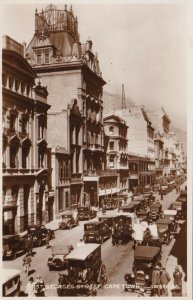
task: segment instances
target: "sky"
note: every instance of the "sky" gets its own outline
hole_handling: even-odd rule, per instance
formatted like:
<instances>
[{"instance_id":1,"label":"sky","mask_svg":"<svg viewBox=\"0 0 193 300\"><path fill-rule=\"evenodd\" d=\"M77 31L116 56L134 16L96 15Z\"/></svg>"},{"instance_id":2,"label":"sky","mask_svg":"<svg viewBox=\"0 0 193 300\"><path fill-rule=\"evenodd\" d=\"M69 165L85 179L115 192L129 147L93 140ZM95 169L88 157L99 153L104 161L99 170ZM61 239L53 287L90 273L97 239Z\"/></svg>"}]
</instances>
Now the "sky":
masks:
<instances>
[{"instance_id":1,"label":"sky","mask_svg":"<svg viewBox=\"0 0 193 300\"><path fill-rule=\"evenodd\" d=\"M103 3L94 1L95 3L90 2L86 3L72 3L74 14L78 16L79 26L80 40L83 44L89 36L93 42L93 50L98 53L101 71L104 79L107 83L104 89L111 93L121 93L121 85L124 84L125 92L126 97L132 99L136 105L144 105L148 110L152 110L157 107L162 106L170 117L173 125L182 130L186 131L187 109L187 82L188 78L187 69L187 6L181 2L163 3L142 3L120 2L116 1ZM24 41L28 44L33 36L35 28L34 16L36 7L40 11L50 4L50 2L40 1L33 2L25 1L25 4L17 4L8 1L5 3L11 3L1 6L2 17L2 35L6 34L20 42ZM66 2L52 1L58 8L63 9ZM67 4L69 8L69 2Z\"/></svg>"}]
</instances>

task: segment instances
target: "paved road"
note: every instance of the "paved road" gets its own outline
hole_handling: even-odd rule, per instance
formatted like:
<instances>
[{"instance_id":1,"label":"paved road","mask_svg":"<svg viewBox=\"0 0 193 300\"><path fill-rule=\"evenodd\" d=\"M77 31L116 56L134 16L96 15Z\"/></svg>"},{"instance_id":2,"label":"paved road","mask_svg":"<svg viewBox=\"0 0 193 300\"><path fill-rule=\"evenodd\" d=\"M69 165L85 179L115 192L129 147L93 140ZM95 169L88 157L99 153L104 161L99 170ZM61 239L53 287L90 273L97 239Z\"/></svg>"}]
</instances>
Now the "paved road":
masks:
<instances>
[{"instance_id":1,"label":"paved road","mask_svg":"<svg viewBox=\"0 0 193 300\"><path fill-rule=\"evenodd\" d=\"M111 239L108 239L102 246L102 259L105 264L107 269L108 283L105 289L98 291L98 296L133 296L133 294L124 292L122 284L124 284L124 277L125 273L130 271L132 267L133 259L134 252L132 248L133 243L132 241L127 245L112 246ZM50 285L50 287L57 283L58 279L58 271L49 271L47 265L47 260L51 253L51 249L45 249L45 246L43 246L38 248L34 248L35 254L32 260L32 269L34 278L36 278L37 274L40 274L45 281L46 285ZM80 222L80 225L70 230L60 230L56 231L56 237L54 240L50 241L50 245L62 244L63 243L72 244L75 248L80 238L83 236L83 224L86 222ZM13 261L4 261L3 264L4 268L14 268L22 270L21 278L22 282L22 290L24 290L28 279L27 275L23 271L22 266L22 262L23 256L22 256ZM174 189L173 191L166 195L162 201L163 210L168 208L172 202L176 201L177 195ZM173 242L168 246L163 246L163 257L167 257L171 249ZM57 296L56 289L51 288L48 290L46 290L46 296ZM111 285L116 284L114 287Z\"/></svg>"}]
</instances>

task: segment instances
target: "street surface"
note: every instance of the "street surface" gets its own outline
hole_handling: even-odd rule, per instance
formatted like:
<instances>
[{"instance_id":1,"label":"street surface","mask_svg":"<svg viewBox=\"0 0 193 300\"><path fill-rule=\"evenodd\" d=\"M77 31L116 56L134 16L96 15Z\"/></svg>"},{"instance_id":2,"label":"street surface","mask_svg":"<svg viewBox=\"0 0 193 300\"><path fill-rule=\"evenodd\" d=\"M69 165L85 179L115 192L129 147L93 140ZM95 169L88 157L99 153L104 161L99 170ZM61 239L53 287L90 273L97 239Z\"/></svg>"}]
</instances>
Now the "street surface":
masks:
<instances>
[{"instance_id":1,"label":"street surface","mask_svg":"<svg viewBox=\"0 0 193 300\"><path fill-rule=\"evenodd\" d=\"M133 241L130 241L129 244L125 245L112 246L111 238L103 243L102 248L102 262L106 265L108 281L106 287L102 290L98 290L97 296L134 296L135 294L131 292L124 292L123 284L125 283L124 278L125 273L131 271L134 256L133 245ZM57 292L54 287L58 282L58 275L59 271L49 271L47 264L47 260L51 255L51 249L46 249L45 246L34 248L35 255L32 258L31 275L35 279L38 273L45 282L45 284L50 286L50 288L46 290L46 296L57 296ZM75 247L80 239L83 235L83 224L87 221L80 221L80 225L70 230L58 230L55 232L56 238L50 241L50 245L63 244L71 244ZM24 273L22 264L23 256L22 254L21 256L12 261L3 261L3 268L13 268L22 270L21 278L22 284L20 289L25 291L25 289L29 277ZM176 200L179 194L174 190L163 197L162 204L163 210L167 209L170 205L170 204ZM165 244L162 248L162 263L165 264L170 254L170 252L174 244L178 245L178 234L177 236L177 240L173 239L171 243L167 246ZM184 257L181 257L181 254L178 250L179 262L183 259L186 260L186 252L183 253ZM186 184L185 182L182 186L182 190ZM187 231L183 229L183 234ZM182 237L186 240L186 235ZM92 220L98 220L96 218Z\"/></svg>"}]
</instances>

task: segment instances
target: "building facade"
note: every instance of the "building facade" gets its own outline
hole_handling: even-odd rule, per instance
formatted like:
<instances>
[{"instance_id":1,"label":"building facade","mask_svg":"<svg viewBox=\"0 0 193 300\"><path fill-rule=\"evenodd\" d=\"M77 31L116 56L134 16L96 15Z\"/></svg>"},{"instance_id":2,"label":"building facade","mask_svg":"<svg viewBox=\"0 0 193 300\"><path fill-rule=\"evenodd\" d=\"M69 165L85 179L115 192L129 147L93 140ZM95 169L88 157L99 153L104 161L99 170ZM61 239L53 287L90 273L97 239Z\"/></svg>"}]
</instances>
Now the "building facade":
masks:
<instances>
[{"instance_id":1,"label":"building facade","mask_svg":"<svg viewBox=\"0 0 193 300\"><path fill-rule=\"evenodd\" d=\"M115 115L111 115L104 117L104 129L108 142L106 154L106 168L109 169L116 170L118 175L117 182L118 192L122 193L124 192L128 192L129 186L129 165L127 143L128 143L127 136L127 131L128 127L125 122L119 117Z\"/></svg>"},{"instance_id":2,"label":"building facade","mask_svg":"<svg viewBox=\"0 0 193 300\"><path fill-rule=\"evenodd\" d=\"M70 124L70 147L71 169L71 200L76 206L84 204L85 194L90 200L92 205L97 204L99 195L96 182L98 182L101 173L104 168L104 150L103 109L103 87L105 83L100 72L99 63L97 55L93 53L92 46L92 42L89 38L85 43L81 43L79 38L77 17L75 17L73 12L72 7L59 10L53 5L49 5L44 11L35 13L35 33L30 43L27 48L27 53L26 57L32 67L41 78L42 82L48 87L49 91L48 101L51 106L51 113L59 112L67 108L69 104L71 109Z\"/></svg>"},{"instance_id":3,"label":"building facade","mask_svg":"<svg viewBox=\"0 0 193 300\"><path fill-rule=\"evenodd\" d=\"M36 74L24 58L25 47L7 36L3 36L2 75L3 107L3 192L3 234L12 234L21 232L27 229L30 224L43 224L47 219L47 212L46 207L48 191L47 147L47 112L50 107L47 103L47 97L48 93L46 87L42 86L40 82L35 86L35 80Z\"/></svg>"}]
</instances>

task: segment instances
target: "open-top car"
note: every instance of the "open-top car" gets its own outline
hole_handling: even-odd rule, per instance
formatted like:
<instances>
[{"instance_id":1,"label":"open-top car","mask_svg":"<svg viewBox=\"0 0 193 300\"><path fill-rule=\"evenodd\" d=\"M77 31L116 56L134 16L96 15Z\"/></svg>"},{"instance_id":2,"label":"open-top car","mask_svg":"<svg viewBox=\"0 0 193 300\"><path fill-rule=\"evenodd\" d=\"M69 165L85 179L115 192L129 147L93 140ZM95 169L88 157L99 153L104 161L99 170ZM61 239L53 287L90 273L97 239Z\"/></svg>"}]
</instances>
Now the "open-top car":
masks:
<instances>
[{"instance_id":1,"label":"open-top car","mask_svg":"<svg viewBox=\"0 0 193 300\"><path fill-rule=\"evenodd\" d=\"M59 274L58 286L57 290L58 296L89 295L95 296L97 293L97 288L103 288L107 281L106 268L101 259L101 246L97 244L85 244L71 251L65 258L66 266L67 266L65 270Z\"/></svg>"},{"instance_id":2,"label":"open-top car","mask_svg":"<svg viewBox=\"0 0 193 300\"><path fill-rule=\"evenodd\" d=\"M80 206L82 207L78 207L78 212L79 220L89 220L96 217L97 212L90 207L88 206Z\"/></svg>"},{"instance_id":3,"label":"open-top car","mask_svg":"<svg viewBox=\"0 0 193 300\"><path fill-rule=\"evenodd\" d=\"M72 229L73 226L79 225L79 217L77 212L75 211L65 210L67 211L64 211L61 215L61 220L59 226L60 229Z\"/></svg>"},{"instance_id":4,"label":"open-top car","mask_svg":"<svg viewBox=\"0 0 193 300\"><path fill-rule=\"evenodd\" d=\"M20 236L21 235L4 235L3 238L3 259L15 259L19 253L24 253L26 249L25 246L25 238Z\"/></svg>"},{"instance_id":5,"label":"open-top car","mask_svg":"<svg viewBox=\"0 0 193 300\"><path fill-rule=\"evenodd\" d=\"M158 232L159 238L162 244L169 244L172 238L173 234L173 221L169 219L159 219L156 221Z\"/></svg>"},{"instance_id":6,"label":"open-top car","mask_svg":"<svg viewBox=\"0 0 193 300\"><path fill-rule=\"evenodd\" d=\"M162 210L162 204L158 202L156 202L154 203L149 206L150 210L150 212L149 219L150 217L152 221L154 221L158 219Z\"/></svg>"},{"instance_id":7,"label":"open-top car","mask_svg":"<svg viewBox=\"0 0 193 300\"><path fill-rule=\"evenodd\" d=\"M84 233L83 238L85 243L103 243L105 239L107 239L111 237L111 231L109 227L105 222L100 221L97 221L93 222L88 222L84 224Z\"/></svg>"},{"instance_id":8,"label":"open-top car","mask_svg":"<svg viewBox=\"0 0 193 300\"><path fill-rule=\"evenodd\" d=\"M52 246L52 256L48 258L48 260L47 264L49 268L50 272L52 270L61 270L66 268L66 264L65 257L73 250L73 246L71 245L67 245L61 244L63 245L58 245Z\"/></svg>"},{"instance_id":9,"label":"open-top car","mask_svg":"<svg viewBox=\"0 0 193 300\"><path fill-rule=\"evenodd\" d=\"M131 273L126 273L125 276L125 281L126 283L125 290L136 290L143 289L146 291L150 291L151 294L152 274L153 270L155 266L159 263L160 263L161 257L161 250L159 247L149 246L137 246L134 252L133 272Z\"/></svg>"},{"instance_id":10,"label":"open-top car","mask_svg":"<svg viewBox=\"0 0 193 300\"><path fill-rule=\"evenodd\" d=\"M113 198L105 198L104 197L103 202L105 206L106 210L116 209L118 204L118 203L117 199Z\"/></svg>"},{"instance_id":11,"label":"open-top car","mask_svg":"<svg viewBox=\"0 0 193 300\"><path fill-rule=\"evenodd\" d=\"M55 234L53 230L49 229L48 229L43 225L32 225L28 226L28 233L32 238L34 247L35 246L41 246L46 243L47 234L49 237L49 239L53 239L55 238Z\"/></svg>"}]
</instances>

